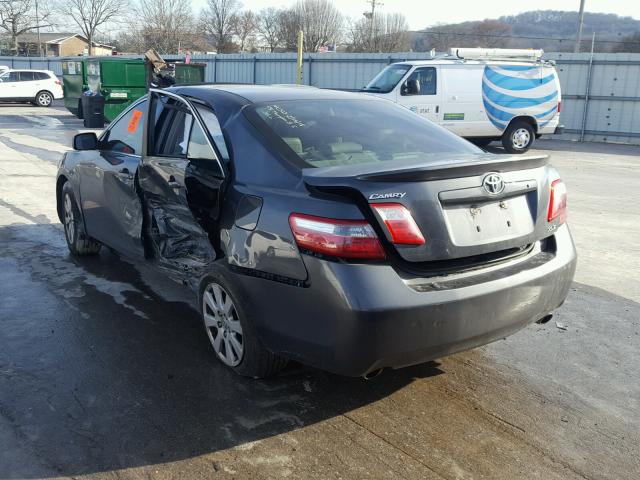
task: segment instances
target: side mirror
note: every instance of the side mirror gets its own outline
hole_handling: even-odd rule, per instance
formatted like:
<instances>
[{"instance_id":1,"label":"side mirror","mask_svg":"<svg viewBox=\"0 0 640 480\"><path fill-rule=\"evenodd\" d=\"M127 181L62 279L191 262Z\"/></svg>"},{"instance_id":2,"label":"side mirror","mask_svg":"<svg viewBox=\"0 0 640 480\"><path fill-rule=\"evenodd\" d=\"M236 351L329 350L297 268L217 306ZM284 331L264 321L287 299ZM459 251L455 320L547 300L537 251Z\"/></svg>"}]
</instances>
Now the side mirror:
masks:
<instances>
[{"instance_id":1,"label":"side mirror","mask_svg":"<svg viewBox=\"0 0 640 480\"><path fill-rule=\"evenodd\" d=\"M87 132L75 135L73 141L73 148L76 150L93 150L97 149L98 141L96 134L93 132Z\"/></svg>"},{"instance_id":2,"label":"side mirror","mask_svg":"<svg viewBox=\"0 0 640 480\"><path fill-rule=\"evenodd\" d=\"M404 94L407 95L416 95L420 93L420 85L417 79L408 79L405 84Z\"/></svg>"}]
</instances>

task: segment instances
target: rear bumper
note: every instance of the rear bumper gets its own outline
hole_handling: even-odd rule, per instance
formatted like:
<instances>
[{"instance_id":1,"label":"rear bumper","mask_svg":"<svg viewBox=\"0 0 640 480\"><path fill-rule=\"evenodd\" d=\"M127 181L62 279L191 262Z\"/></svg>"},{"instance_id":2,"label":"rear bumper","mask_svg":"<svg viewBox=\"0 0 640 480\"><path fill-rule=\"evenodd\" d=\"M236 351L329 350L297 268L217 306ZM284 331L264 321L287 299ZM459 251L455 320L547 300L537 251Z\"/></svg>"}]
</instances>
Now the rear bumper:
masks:
<instances>
[{"instance_id":1,"label":"rear bumper","mask_svg":"<svg viewBox=\"0 0 640 480\"><path fill-rule=\"evenodd\" d=\"M304 256L311 285L307 288L296 287L238 274L238 281L256 303L258 328L262 340L269 349L318 368L349 376L359 376L383 367L395 368L423 362L488 343L504 337L541 318L562 304L570 288L576 265L576 254L568 227L562 226L555 234L557 248L554 255L531 255L500 266L467 274L465 280L444 288L440 285L434 289L413 287L388 265L358 265L326 261Z\"/></svg>"}]
</instances>

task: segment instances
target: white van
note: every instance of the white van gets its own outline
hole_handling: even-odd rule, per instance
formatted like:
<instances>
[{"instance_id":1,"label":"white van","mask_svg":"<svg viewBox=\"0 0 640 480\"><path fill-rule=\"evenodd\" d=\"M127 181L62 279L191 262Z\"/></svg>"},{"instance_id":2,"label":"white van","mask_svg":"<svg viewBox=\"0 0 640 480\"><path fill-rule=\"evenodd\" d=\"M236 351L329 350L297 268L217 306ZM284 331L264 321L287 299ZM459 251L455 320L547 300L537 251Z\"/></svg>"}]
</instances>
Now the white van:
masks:
<instances>
[{"instance_id":1,"label":"white van","mask_svg":"<svg viewBox=\"0 0 640 480\"><path fill-rule=\"evenodd\" d=\"M541 134L561 133L564 127L559 124L561 101L560 83L553 63L542 60L542 50L455 48L449 54L428 60L402 62L388 65L361 91L378 95L405 106L416 113L484 147L492 141L501 140L506 150L513 154L527 151Z\"/></svg>"}]
</instances>

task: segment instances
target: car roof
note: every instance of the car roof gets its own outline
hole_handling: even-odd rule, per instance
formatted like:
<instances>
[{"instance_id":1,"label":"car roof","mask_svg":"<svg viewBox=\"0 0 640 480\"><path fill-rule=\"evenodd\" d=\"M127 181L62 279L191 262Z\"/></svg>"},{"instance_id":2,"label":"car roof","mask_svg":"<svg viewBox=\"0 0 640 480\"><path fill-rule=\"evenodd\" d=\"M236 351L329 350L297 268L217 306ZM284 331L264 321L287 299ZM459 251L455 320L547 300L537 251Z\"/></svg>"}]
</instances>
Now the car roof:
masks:
<instances>
[{"instance_id":1,"label":"car roof","mask_svg":"<svg viewBox=\"0 0 640 480\"><path fill-rule=\"evenodd\" d=\"M34 69L16 69L10 68L6 71L17 72L37 72L50 73L54 73L54 72L50 70Z\"/></svg>"},{"instance_id":2,"label":"car roof","mask_svg":"<svg viewBox=\"0 0 640 480\"><path fill-rule=\"evenodd\" d=\"M236 101L240 104L244 104L275 101L298 100L347 99L361 100L369 97L358 93L318 88L304 85L264 85L242 84L208 84L170 88L170 90L207 101L223 96L228 97L236 97Z\"/></svg>"}]
</instances>

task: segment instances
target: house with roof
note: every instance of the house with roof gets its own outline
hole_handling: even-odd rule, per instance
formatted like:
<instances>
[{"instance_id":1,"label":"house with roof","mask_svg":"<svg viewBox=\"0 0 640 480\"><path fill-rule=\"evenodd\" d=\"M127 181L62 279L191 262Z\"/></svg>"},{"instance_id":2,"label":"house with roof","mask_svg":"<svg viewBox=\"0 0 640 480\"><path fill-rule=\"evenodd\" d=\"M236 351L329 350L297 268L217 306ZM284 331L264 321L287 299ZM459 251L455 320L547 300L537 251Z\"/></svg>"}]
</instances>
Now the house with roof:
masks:
<instances>
[{"instance_id":1,"label":"house with roof","mask_svg":"<svg viewBox=\"0 0 640 480\"><path fill-rule=\"evenodd\" d=\"M89 43L85 37L77 33L53 32L40 32L40 42L43 56L71 56L88 55ZM25 56L39 56L38 45L38 34L35 32L29 32L18 36L18 55ZM92 55L112 55L116 47L96 42L93 42L93 50Z\"/></svg>"}]
</instances>

